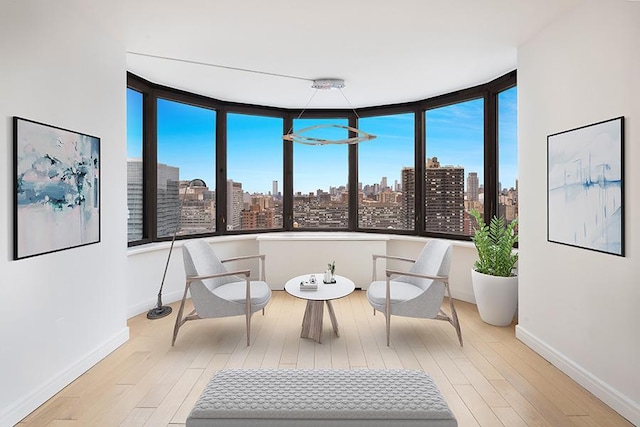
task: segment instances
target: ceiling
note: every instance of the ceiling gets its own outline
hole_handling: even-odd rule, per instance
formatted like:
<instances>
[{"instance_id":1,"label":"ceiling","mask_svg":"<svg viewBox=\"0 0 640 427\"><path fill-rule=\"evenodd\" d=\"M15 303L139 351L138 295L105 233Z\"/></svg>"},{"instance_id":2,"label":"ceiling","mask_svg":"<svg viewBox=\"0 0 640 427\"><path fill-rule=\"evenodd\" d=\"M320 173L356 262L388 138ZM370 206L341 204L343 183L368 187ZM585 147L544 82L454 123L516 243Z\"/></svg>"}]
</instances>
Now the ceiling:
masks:
<instances>
[{"instance_id":1,"label":"ceiling","mask_svg":"<svg viewBox=\"0 0 640 427\"><path fill-rule=\"evenodd\" d=\"M128 70L153 82L227 101L291 108L344 108L391 104L418 100L487 82L517 67L517 47L582 0L327 0L317 1L293 0L131 0L126 3L124 29ZM343 90L316 90L311 88L311 80L320 78L341 78L347 84Z\"/></svg>"}]
</instances>

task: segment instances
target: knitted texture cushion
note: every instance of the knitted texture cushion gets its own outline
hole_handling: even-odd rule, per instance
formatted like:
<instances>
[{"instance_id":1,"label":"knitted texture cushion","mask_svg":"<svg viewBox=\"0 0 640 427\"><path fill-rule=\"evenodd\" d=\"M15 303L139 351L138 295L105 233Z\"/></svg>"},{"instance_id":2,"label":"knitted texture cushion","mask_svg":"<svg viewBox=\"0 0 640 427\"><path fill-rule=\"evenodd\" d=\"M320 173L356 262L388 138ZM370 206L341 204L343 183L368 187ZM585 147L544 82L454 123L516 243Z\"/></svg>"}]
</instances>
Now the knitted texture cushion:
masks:
<instances>
[{"instance_id":1,"label":"knitted texture cushion","mask_svg":"<svg viewBox=\"0 0 640 427\"><path fill-rule=\"evenodd\" d=\"M388 425L457 426L454 416L430 376L424 372L408 370L358 370L322 369L318 370L266 369L232 369L221 371L214 375L197 402L187 420L187 426L239 426L292 425L305 426L314 425L333 426Z\"/></svg>"}]
</instances>

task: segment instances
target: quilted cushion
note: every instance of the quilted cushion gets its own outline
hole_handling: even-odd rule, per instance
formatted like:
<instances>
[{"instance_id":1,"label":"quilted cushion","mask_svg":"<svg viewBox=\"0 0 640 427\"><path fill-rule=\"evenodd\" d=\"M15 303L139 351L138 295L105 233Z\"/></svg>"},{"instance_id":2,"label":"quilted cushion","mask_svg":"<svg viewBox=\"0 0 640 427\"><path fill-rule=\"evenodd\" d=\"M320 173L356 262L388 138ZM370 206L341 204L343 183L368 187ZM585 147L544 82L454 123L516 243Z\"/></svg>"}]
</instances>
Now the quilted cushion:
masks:
<instances>
[{"instance_id":1,"label":"quilted cushion","mask_svg":"<svg viewBox=\"0 0 640 427\"><path fill-rule=\"evenodd\" d=\"M300 426L394 426L432 426L447 427L458 426L455 418L430 376L422 371L402 370L362 370L321 369L317 370L263 369L231 369L220 371L215 374L201 395L186 421L186 427L217 426Z\"/></svg>"}]
</instances>

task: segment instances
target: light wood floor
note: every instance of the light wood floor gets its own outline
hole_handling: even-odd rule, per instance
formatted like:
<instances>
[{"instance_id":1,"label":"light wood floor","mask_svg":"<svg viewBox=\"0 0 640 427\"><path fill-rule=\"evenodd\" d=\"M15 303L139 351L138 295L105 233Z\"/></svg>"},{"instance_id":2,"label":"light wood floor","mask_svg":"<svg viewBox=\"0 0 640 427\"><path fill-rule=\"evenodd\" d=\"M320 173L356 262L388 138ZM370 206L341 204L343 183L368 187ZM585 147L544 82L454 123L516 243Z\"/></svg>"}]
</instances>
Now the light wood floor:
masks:
<instances>
[{"instance_id":1,"label":"light wood floor","mask_svg":"<svg viewBox=\"0 0 640 427\"><path fill-rule=\"evenodd\" d=\"M151 321L143 314L129 320L130 340L24 419L18 426L184 426L187 415L211 376L220 369L233 368L400 368L424 370L433 377L461 426L632 426L627 421L515 338L513 326L504 328L492 327L480 321L474 305L457 301L456 305L461 319L464 347L458 345L454 329L447 322L392 317L391 346L385 346L384 317L378 313L374 316L363 291L333 302L340 329L340 339L334 335L326 312L322 345L299 337L305 302L276 290L264 316L260 312L253 315L251 345L247 348L243 317L192 321L184 325L173 348L169 345L178 304L173 304L174 312L167 318Z\"/></svg>"}]
</instances>

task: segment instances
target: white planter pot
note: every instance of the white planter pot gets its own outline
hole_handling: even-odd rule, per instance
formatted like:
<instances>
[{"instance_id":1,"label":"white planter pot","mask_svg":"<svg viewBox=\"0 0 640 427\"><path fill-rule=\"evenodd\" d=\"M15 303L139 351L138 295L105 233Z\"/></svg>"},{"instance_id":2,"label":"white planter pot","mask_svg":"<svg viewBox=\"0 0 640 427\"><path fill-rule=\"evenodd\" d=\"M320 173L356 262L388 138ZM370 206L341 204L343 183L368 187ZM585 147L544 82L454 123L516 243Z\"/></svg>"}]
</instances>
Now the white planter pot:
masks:
<instances>
[{"instance_id":1,"label":"white planter pot","mask_svg":"<svg viewBox=\"0 0 640 427\"><path fill-rule=\"evenodd\" d=\"M480 273L472 269L472 281L476 302L481 319L487 323L496 326L507 326L511 324L517 309L518 289L518 283L517 276L505 277L492 276Z\"/></svg>"}]
</instances>

